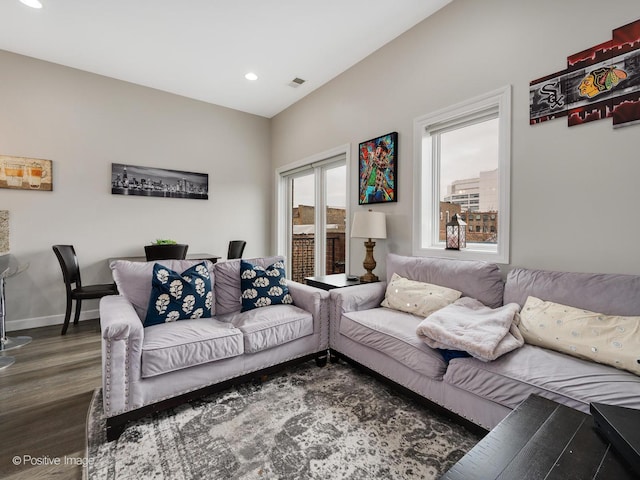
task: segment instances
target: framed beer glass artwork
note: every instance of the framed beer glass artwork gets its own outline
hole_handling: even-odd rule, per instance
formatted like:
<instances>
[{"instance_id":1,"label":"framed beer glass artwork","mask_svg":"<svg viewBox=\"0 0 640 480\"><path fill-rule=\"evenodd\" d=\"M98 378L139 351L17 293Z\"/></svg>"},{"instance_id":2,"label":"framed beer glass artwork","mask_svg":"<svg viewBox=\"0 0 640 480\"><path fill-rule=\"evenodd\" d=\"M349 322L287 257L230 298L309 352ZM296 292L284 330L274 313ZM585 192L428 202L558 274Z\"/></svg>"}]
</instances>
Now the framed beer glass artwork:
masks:
<instances>
[{"instance_id":1,"label":"framed beer glass artwork","mask_svg":"<svg viewBox=\"0 0 640 480\"><path fill-rule=\"evenodd\" d=\"M52 161L49 160L0 155L0 188L31 190L52 191Z\"/></svg>"}]
</instances>

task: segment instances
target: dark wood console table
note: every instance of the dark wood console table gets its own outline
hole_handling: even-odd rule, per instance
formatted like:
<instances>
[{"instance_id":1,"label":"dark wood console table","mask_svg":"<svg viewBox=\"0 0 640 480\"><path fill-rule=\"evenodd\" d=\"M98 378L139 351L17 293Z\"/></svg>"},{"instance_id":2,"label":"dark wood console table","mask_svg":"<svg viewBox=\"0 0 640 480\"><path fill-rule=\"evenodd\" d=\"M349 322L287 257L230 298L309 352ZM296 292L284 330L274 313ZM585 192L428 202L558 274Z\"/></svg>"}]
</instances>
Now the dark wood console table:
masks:
<instances>
[{"instance_id":1,"label":"dark wood console table","mask_svg":"<svg viewBox=\"0 0 640 480\"><path fill-rule=\"evenodd\" d=\"M515 409L466 455L442 476L441 480L499 479L510 480L584 480L633 480L639 478L605 440L595 431L593 418L589 415L538 396L532 395Z\"/></svg>"}]
</instances>

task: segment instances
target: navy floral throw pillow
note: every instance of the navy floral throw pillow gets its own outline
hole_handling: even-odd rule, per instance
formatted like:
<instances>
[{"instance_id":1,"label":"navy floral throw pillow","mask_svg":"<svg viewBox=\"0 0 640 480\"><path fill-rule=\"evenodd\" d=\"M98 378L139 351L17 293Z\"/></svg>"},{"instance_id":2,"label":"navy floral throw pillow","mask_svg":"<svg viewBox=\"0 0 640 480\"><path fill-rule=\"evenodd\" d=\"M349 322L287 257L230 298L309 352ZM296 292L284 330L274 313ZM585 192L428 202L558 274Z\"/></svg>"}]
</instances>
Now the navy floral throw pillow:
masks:
<instances>
[{"instance_id":1,"label":"navy floral throw pillow","mask_svg":"<svg viewBox=\"0 0 640 480\"><path fill-rule=\"evenodd\" d=\"M242 305L242 312L261 307L279 304L294 304L288 289L285 276L285 267L282 261L274 263L266 268L241 260L240 274L242 295L241 297Z\"/></svg>"},{"instance_id":2,"label":"navy floral throw pillow","mask_svg":"<svg viewBox=\"0 0 640 480\"><path fill-rule=\"evenodd\" d=\"M144 323L144 327L179 320L211 317L211 312L213 297L210 275L204 261L186 270L180 274L157 263L153 267L152 288L147 313Z\"/></svg>"}]
</instances>

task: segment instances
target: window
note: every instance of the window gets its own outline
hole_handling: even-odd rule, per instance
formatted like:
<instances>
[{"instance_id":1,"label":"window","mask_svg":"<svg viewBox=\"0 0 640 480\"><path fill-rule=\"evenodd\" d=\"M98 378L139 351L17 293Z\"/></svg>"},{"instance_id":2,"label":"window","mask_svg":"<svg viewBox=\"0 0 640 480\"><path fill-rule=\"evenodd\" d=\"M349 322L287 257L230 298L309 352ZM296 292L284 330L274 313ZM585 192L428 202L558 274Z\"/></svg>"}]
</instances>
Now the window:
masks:
<instances>
[{"instance_id":1,"label":"window","mask_svg":"<svg viewBox=\"0 0 640 480\"><path fill-rule=\"evenodd\" d=\"M413 255L477 259L505 263L509 263L509 231L511 90L508 86L476 98L418 118L414 120L415 153ZM495 225L493 229L476 227L467 238L467 248L460 251L446 250L439 221L441 209L452 209L452 204L463 213L470 212L467 218L479 220L491 218ZM458 197L461 191L465 192L464 199Z\"/></svg>"}]
</instances>

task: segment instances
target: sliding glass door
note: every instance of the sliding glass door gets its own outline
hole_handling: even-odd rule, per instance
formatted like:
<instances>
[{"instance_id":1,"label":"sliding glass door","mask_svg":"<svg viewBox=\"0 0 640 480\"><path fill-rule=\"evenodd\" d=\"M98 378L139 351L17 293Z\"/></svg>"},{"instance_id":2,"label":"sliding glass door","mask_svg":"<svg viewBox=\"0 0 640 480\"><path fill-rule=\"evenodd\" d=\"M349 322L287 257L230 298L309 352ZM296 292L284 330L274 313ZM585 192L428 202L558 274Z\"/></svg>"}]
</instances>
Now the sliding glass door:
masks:
<instances>
[{"instance_id":1,"label":"sliding glass door","mask_svg":"<svg viewBox=\"0 0 640 480\"><path fill-rule=\"evenodd\" d=\"M284 251L288 261L287 270L291 279L303 283L305 277L341 273L345 272L346 256L345 231L346 227L347 171L345 155L339 155L280 172L279 221L279 252Z\"/></svg>"},{"instance_id":2,"label":"sliding glass door","mask_svg":"<svg viewBox=\"0 0 640 480\"><path fill-rule=\"evenodd\" d=\"M289 206L291 218L290 228L290 242L287 256L291 262L290 272L292 280L303 282L305 277L315 275L316 256L315 251L316 224L315 213L316 200L315 191L315 175L312 170L310 173L304 173L299 176L292 176L290 180L291 196L291 202Z\"/></svg>"},{"instance_id":3,"label":"sliding glass door","mask_svg":"<svg viewBox=\"0 0 640 480\"><path fill-rule=\"evenodd\" d=\"M325 194L326 204L324 209L325 213L324 234L325 268L324 272L318 272L318 275L326 274L345 273L346 256L346 166L343 162L342 164L327 168L324 172L325 176Z\"/></svg>"}]
</instances>

